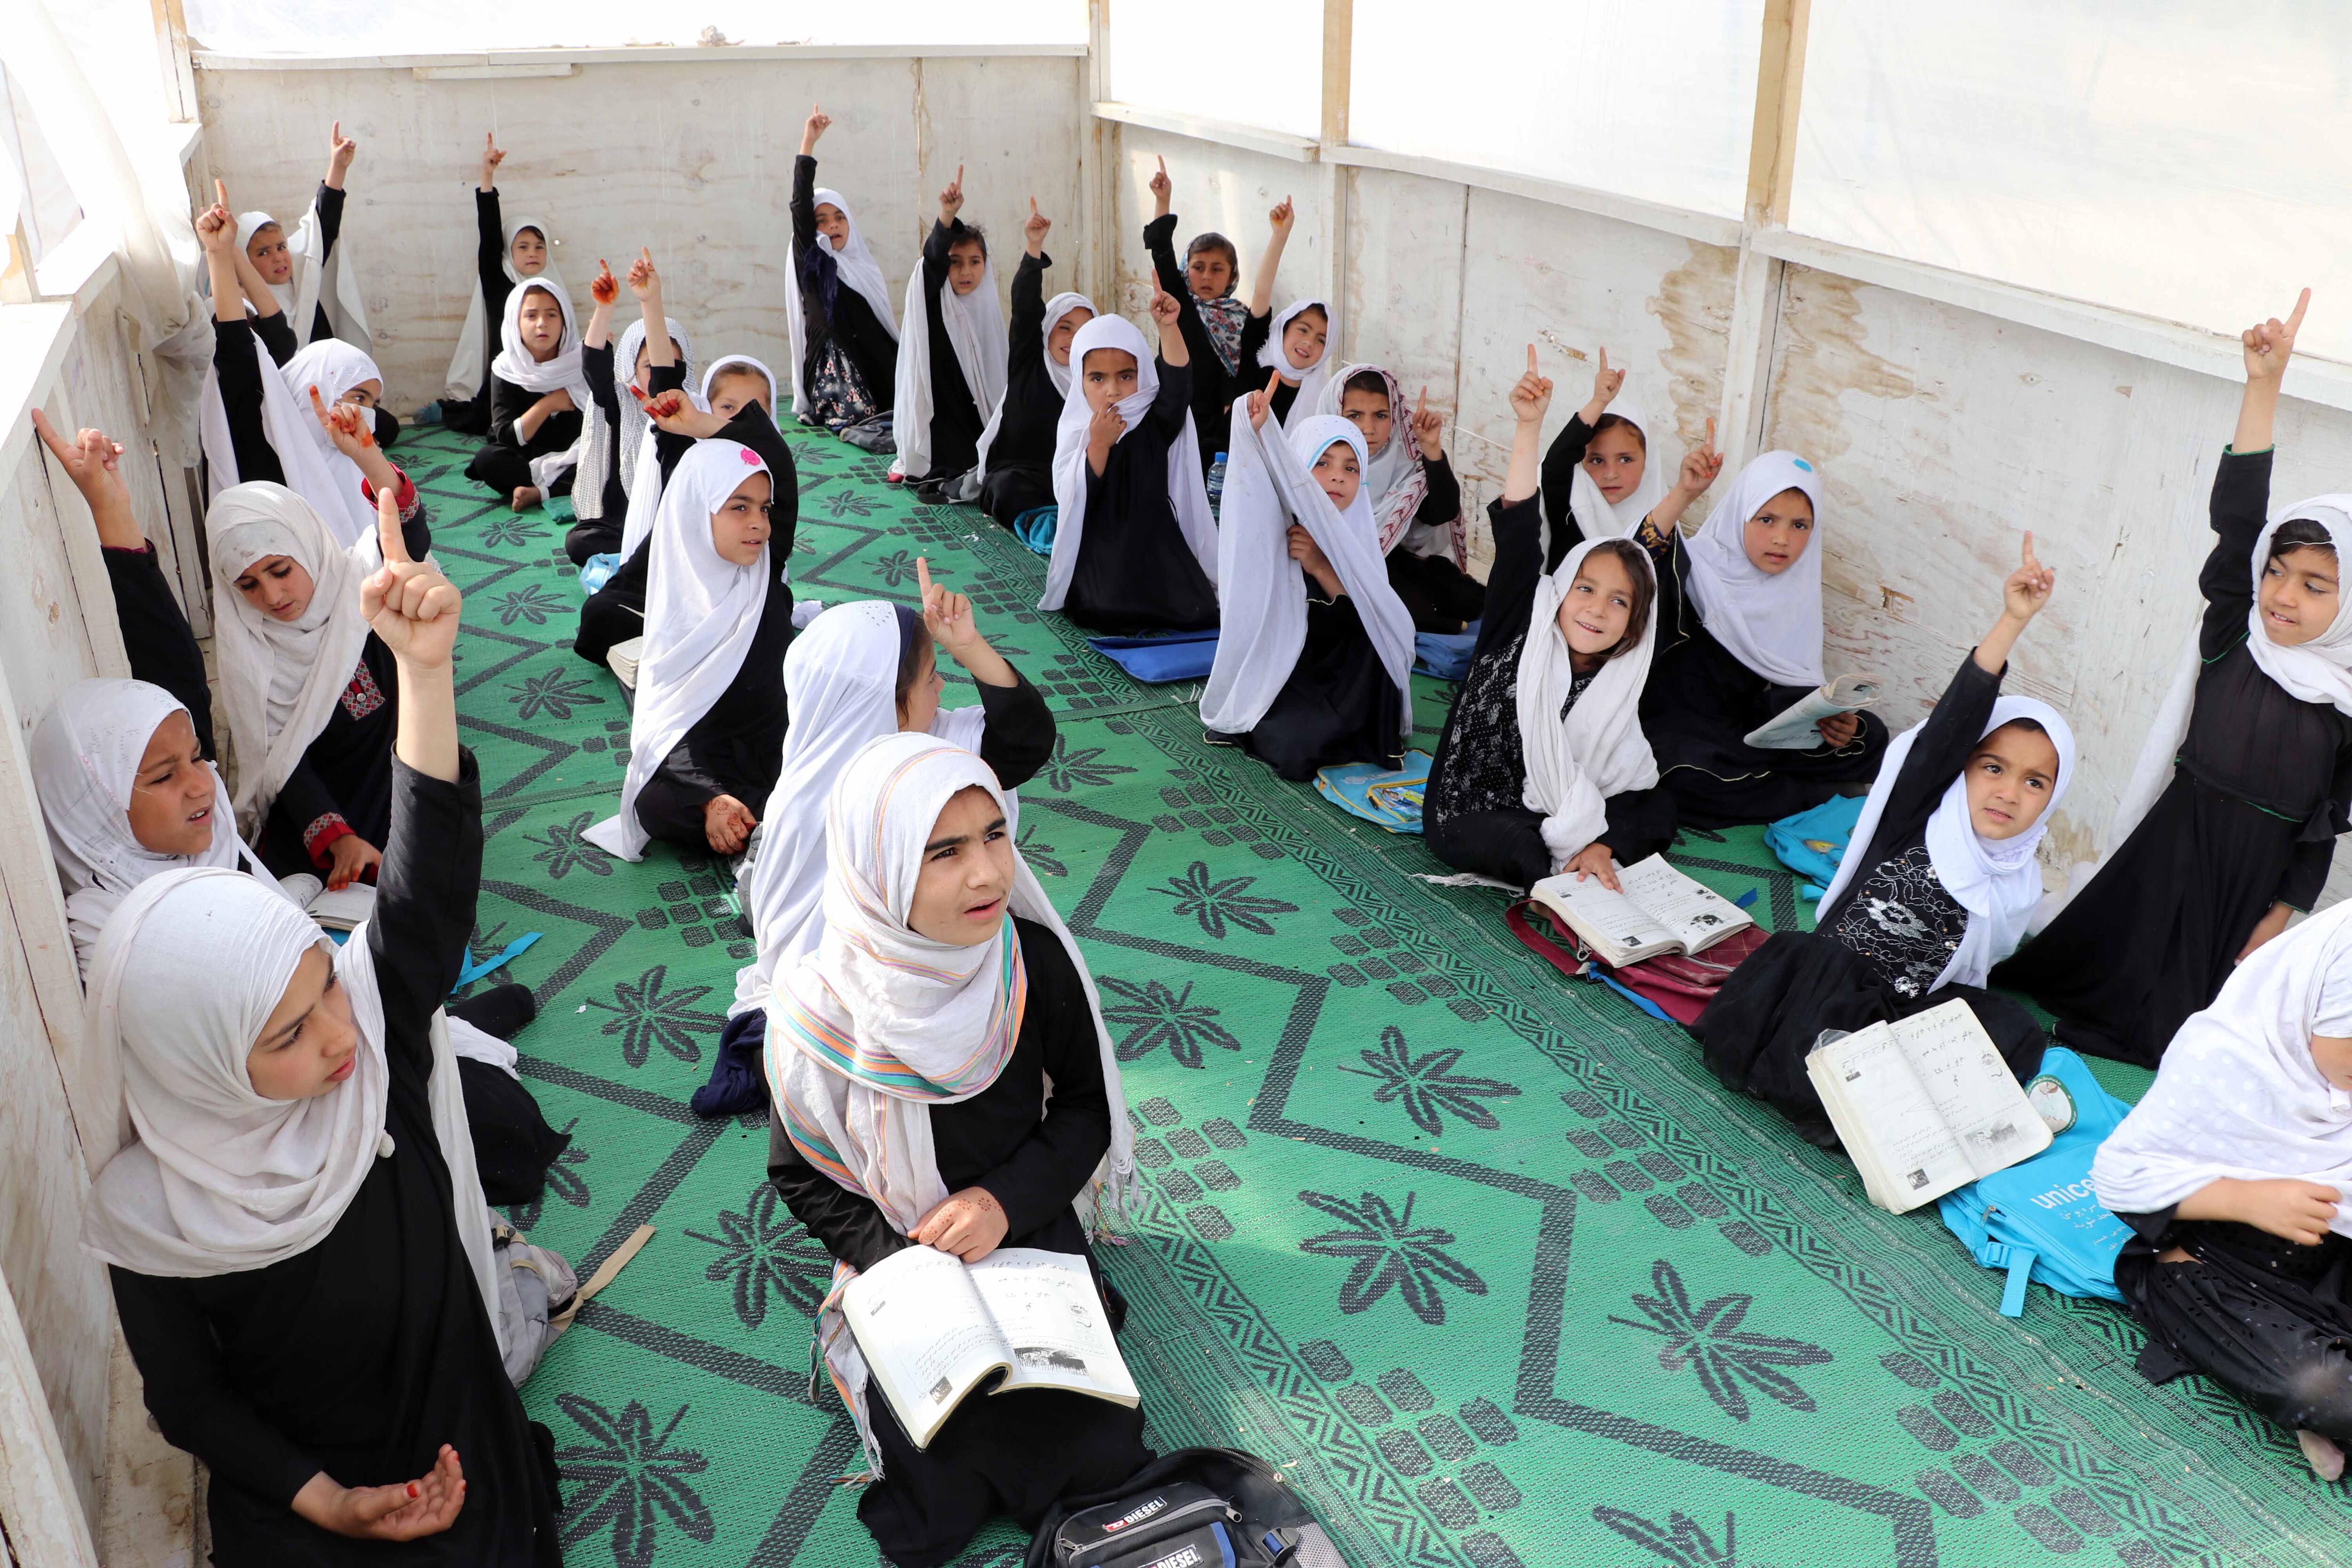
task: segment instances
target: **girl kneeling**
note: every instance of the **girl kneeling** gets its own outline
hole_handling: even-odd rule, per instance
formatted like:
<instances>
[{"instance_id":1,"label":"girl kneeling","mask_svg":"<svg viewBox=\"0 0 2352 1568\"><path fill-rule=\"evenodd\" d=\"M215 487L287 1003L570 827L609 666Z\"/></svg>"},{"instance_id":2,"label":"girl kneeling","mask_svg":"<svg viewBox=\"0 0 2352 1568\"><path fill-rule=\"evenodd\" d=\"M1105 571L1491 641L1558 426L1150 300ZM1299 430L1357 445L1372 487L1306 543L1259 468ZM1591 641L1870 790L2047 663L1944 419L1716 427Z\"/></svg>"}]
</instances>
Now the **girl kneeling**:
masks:
<instances>
[{"instance_id":1,"label":"girl kneeling","mask_svg":"<svg viewBox=\"0 0 2352 1568\"><path fill-rule=\"evenodd\" d=\"M2047 599L2054 574L2036 563L2028 534L2021 566L2004 582L2002 616L1963 665L1928 718L1892 745L1822 902L1815 932L1779 931L1740 965L1694 1026L1710 1067L1727 1085L1768 1100L1813 1142L1831 1148L1838 1142L1806 1072L1805 1059L1822 1030L1853 1031L1957 999L1966 1000L2021 1082L2038 1069L2045 1042L2041 1026L2015 1000L1982 990L1990 968L2015 948L2042 889L2035 852L2074 770L2072 731L2054 709L2031 699L1998 695L2010 647Z\"/></svg>"},{"instance_id":2,"label":"girl kneeling","mask_svg":"<svg viewBox=\"0 0 2352 1568\"><path fill-rule=\"evenodd\" d=\"M1114 1052L1083 957L1013 847L1013 805L978 756L928 735L899 733L873 742L843 771L828 803L824 937L771 998L766 1064L773 1100L769 1173L779 1194L838 1265L819 1331L835 1386L858 1425L874 1477L857 1510L890 1563L914 1568L950 1562L990 1517L1008 1513L1030 1530L1057 1498L1114 1486L1145 1463L1140 1413L1069 1392L1030 1390L969 1399L919 1451L877 1392L837 1308L839 1283L909 1246L930 1246L973 1263L1003 1246L1037 1247L1090 1258L1086 1222L1120 1214L1134 1178L1131 1134Z\"/></svg>"}]
</instances>

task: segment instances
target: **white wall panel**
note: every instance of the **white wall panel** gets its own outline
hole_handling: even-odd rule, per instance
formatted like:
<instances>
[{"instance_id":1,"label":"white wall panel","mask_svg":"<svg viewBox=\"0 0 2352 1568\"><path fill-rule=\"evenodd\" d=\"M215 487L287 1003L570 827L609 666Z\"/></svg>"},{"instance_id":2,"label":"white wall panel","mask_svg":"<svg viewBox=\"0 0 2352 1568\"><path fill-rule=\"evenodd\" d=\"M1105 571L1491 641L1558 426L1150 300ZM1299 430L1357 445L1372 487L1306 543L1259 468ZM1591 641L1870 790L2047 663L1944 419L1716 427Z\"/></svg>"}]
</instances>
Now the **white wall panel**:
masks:
<instances>
[{"instance_id":1,"label":"white wall panel","mask_svg":"<svg viewBox=\"0 0 2352 1568\"><path fill-rule=\"evenodd\" d=\"M1312 137L1320 132L1323 0L1194 0L1180 8L1118 0L1110 6L1108 56L1110 97L1121 102Z\"/></svg>"}]
</instances>

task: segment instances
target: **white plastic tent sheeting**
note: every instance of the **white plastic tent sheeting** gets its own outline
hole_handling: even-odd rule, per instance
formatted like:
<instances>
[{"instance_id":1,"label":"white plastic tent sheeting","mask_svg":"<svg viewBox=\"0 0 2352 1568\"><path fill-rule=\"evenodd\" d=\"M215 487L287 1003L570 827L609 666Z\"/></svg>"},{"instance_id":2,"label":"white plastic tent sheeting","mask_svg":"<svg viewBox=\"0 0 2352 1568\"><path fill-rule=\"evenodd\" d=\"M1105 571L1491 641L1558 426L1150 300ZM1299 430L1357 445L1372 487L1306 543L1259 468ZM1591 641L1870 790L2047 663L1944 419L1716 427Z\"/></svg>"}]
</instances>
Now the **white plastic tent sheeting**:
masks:
<instances>
[{"instance_id":1,"label":"white plastic tent sheeting","mask_svg":"<svg viewBox=\"0 0 2352 1568\"><path fill-rule=\"evenodd\" d=\"M1496 169L1735 219L1742 216L1765 0L1456 0L1434 8L1421 0L1354 0L1349 135L1359 145Z\"/></svg>"},{"instance_id":2,"label":"white plastic tent sheeting","mask_svg":"<svg viewBox=\"0 0 2352 1568\"><path fill-rule=\"evenodd\" d=\"M1109 12L1108 46L1109 89L1113 100L1144 108L1278 131L1307 139L1318 135L1320 125L1323 7L1319 0L1192 0L1181 7L1148 4L1143 0L1114 0Z\"/></svg>"},{"instance_id":3,"label":"white plastic tent sheeting","mask_svg":"<svg viewBox=\"0 0 2352 1568\"><path fill-rule=\"evenodd\" d=\"M754 45L1083 45L1088 35L1084 0L698 0L687 5L646 5L639 0L574 0L562 6L486 6L471 0L184 0L190 37L202 48L227 54L339 57L642 46L693 46L712 26L730 43Z\"/></svg>"},{"instance_id":4,"label":"white plastic tent sheeting","mask_svg":"<svg viewBox=\"0 0 2352 1568\"><path fill-rule=\"evenodd\" d=\"M1884 4L1884 0L1812 0L1790 226L1811 237L2231 334L2257 315L2284 314L2303 285L2317 298L2297 351L2352 361L2352 12L2339 0L2150 0L2120 8L2109 0L1980 0L1965 6Z\"/></svg>"}]
</instances>

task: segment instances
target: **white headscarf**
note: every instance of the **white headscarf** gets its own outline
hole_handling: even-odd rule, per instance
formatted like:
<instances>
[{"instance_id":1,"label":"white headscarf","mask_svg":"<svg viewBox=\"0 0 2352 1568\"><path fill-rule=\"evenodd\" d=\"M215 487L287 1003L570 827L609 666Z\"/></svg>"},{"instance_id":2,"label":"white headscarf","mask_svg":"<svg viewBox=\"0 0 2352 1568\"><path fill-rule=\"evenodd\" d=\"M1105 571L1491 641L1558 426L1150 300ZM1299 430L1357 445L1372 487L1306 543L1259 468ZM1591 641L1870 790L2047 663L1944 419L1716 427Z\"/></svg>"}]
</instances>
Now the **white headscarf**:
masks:
<instances>
[{"instance_id":1,"label":"white headscarf","mask_svg":"<svg viewBox=\"0 0 2352 1568\"><path fill-rule=\"evenodd\" d=\"M771 472L756 452L730 439L702 439L680 459L667 487L651 537L643 648L631 725L631 750L619 813L587 830L588 839L626 860L640 859L648 838L634 810L638 794L654 771L735 679L758 627L773 573L768 545L751 566L738 566L719 555L711 532L712 518L751 474Z\"/></svg>"},{"instance_id":2,"label":"white headscarf","mask_svg":"<svg viewBox=\"0 0 2352 1568\"><path fill-rule=\"evenodd\" d=\"M583 362L580 333L575 310L561 282L543 274L509 292L501 321L501 349L490 367L499 379L541 395L562 389L570 395L575 409L584 416L594 405ZM556 353L544 362L535 359L522 340L520 316L528 295L536 290L544 291L560 305L563 324ZM533 485L543 492L577 461L578 443L572 447L541 454L529 461Z\"/></svg>"},{"instance_id":3,"label":"white headscarf","mask_svg":"<svg viewBox=\"0 0 2352 1568\"><path fill-rule=\"evenodd\" d=\"M1926 844L1938 881L1969 914L1963 941L1935 984L1982 985L1991 967L2007 958L2022 941L2043 887L2035 854L2075 773L2075 742L2066 720L2049 705L2032 698L1998 697L1979 739L2012 721L2032 719L2047 733L2058 755L2058 773L2041 814L2026 830L2005 839L1987 840L1974 831L1968 807L1965 768L1949 783L1926 827ZM1868 874L1871 839L1875 836L1889 795L1925 721L1896 737L1887 750L1839 866L1819 907L1826 910L1857 878Z\"/></svg>"},{"instance_id":4,"label":"white headscarf","mask_svg":"<svg viewBox=\"0 0 2352 1568\"><path fill-rule=\"evenodd\" d=\"M1645 454L1643 477L1623 500L1610 503L1581 461L1577 465L1570 485L1570 506L1575 519L1586 539L1632 538L1667 491L1668 466L1659 447L1653 426L1634 395L1622 386L1602 416L1613 416L1633 426L1640 433ZM1819 541L1810 541L1806 553L1812 554ZM1549 519L1545 542L1549 549Z\"/></svg>"},{"instance_id":5,"label":"white headscarf","mask_svg":"<svg viewBox=\"0 0 2352 1568\"><path fill-rule=\"evenodd\" d=\"M949 1194L937 1165L929 1108L967 1100L993 1083L1013 1051L1029 991L1013 914L1049 928L1064 946L1087 995L1110 1112L1110 1144L1088 1193L1076 1204L1082 1220L1124 1215L1134 1199L1133 1143L1116 1055L1084 956L1016 850L1007 920L990 941L971 947L939 944L907 924L926 842L946 804L965 787L985 788L1004 811L1008 836L1017 830L1017 805L977 755L928 735L895 734L870 742L844 768L828 798L823 938L787 974L770 1001L765 1061L773 1103L797 1150L836 1183L872 1200L903 1234ZM866 1405L866 1366L838 1319L838 1293L851 1271L839 1265L818 1325L829 1364L880 1474Z\"/></svg>"},{"instance_id":6,"label":"white headscarf","mask_svg":"<svg viewBox=\"0 0 2352 1568\"><path fill-rule=\"evenodd\" d=\"M937 286L942 323L975 409L992 410L1001 405L1007 381L1008 333L1000 306L992 262L984 262L981 280L970 294L958 295L944 275ZM898 470L912 482L930 473L929 426L934 405L929 340L929 314L923 299L926 268L919 264L910 277L906 301L906 322L897 363L893 427L898 453Z\"/></svg>"},{"instance_id":7,"label":"white headscarf","mask_svg":"<svg viewBox=\"0 0 2352 1568\"><path fill-rule=\"evenodd\" d=\"M205 514L216 613L215 635L224 707L241 766L236 813L247 832L253 832L293 769L331 719L334 705L352 679L370 630L359 604L360 584L382 563L379 541L372 529L348 548L337 545L310 505L285 487L256 481L222 493ZM312 577L313 594L301 616L281 623L252 606L236 588L236 579L257 561L274 554L290 557Z\"/></svg>"},{"instance_id":8,"label":"white headscarf","mask_svg":"<svg viewBox=\"0 0 2352 1568\"><path fill-rule=\"evenodd\" d=\"M1160 384L1157 363L1139 328L1120 316L1097 315L1079 329L1070 347L1071 375L1058 423L1052 474L1058 520L1040 609L1061 609L1081 551L1087 491L1087 440L1092 416L1081 373L1086 353L1100 348L1130 353L1138 366L1137 390L1115 405L1124 424L1119 441L1133 436L1150 411ZM1170 445L1167 460L1169 497L1182 538L1213 584L1217 575L1217 523L1209 510L1193 421L1188 410L1179 437Z\"/></svg>"},{"instance_id":9,"label":"white headscarf","mask_svg":"<svg viewBox=\"0 0 2352 1568\"><path fill-rule=\"evenodd\" d=\"M552 283L560 298L569 299L554 271L557 241L544 223L534 217L518 217L507 221L500 266L509 282L515 285ZM467 314L445 378L447 397L468 400L482 391L480 377L486 359L487 335L490 329L486 299L477 267ZM545 260L540 274L528 276L518 271L511 259L515 238L526 228L538 232L545 245Z\"/></svg>"},{"instance_id":10,"label":"white headscarf","mask_svg":"<svg viewBox=\"0 0 2352 1568\"><path fill-rule=\"evenodd\" d=\"M1696 535L1688 541L1689 590L1707 632L1748 668L1777 686L1816 686L1822 684L1822 503L1817 474L1809 461L1777 449L1749 460ZM1805 493L1811 504L1815 521L1797 559L1778 574L1765 574L1749 561L1744 548L1744 526L1774 497L1792 488Z\"/></svg>"},{"instance_id":11,"label":"white headscarf","mask_svg":"<svg viewBox=\"0 0 2352 1568\"><path fill-rule=\"evenodd\" d=\"M835 782L852 757L873 740L900 731L896 690L905 640L901 611L884 602L865 601L835 605L819 615L794 638L783 662L790 720L778 780L761 814L761 847L742 900L759 947L755 960L740 970L730 1016L765 1004L777 974L792 973L803 954L814 951L824 930L820 904L825 876L825 808ZM977 751L984 726L984 709L978 705L938 712L928 732L953 745Z\"/></svg>"},{"instance_id":12,"label":"white headscarf","mask_svg":"<svg viewBox=\"0 0 2352 1568\"><path fill-rule=\"evenodd\" d=\"M1051 335L1057 325L1072 310L1084 309L1091 315L1098 314L1089 299L1083 294L1065 291L1046 301L1040 331L1040 354L1055 393L1066 400L1073 379L1071 364L1055 359L1050 345ZM994 405L977 447L977 459L970 480L958 499L970 500L978 497L981 479L988 470L990 455L1002 426L1009 396L1009 367L1006 387Z\"/></svg>"},{"instance_id":13,"label":"white headscarf","mask_svg":"<svg viewBox=\"0 0 2352 1568\"><path fill-rule=\"evenodd\" d=\"M1221 635L1199 709L1204 726L1223 733L1244 733L1256 727L1292 675L1307 636L1306 576L1288 552L1288 528L1295 520L1305 527L1335 569L1403 706L1402 734L1411 731L1409 678L1414 654L1412 619L1389 582L1366 488L1360 489L1345 513L1339 512L1308 469L1331 446L1347 444L1362 468L1367 462L1364 437L1352 423L1337 416L1308 416L1286 438L1267 442L1237 409L1218 539Z\"/></svg>"},{"instance_id":14,"label":"white headscarf","mask_svg":"<svg viewBox=\"0 0 2352 1568\"><path fill-rule=\"evenodd\" d=\"M1559 628L1557 614L1586 558L1602 540L1586 539L1538 584L1517 664L1516 710L1526 774L1521 804L1544 816L1541 835L1556 866L1600 838L1607 826L1605 801L1615 795L1654 787L1659 776L1652 750L1641 725L1638 708L1651 666L1655 635L1654 571L1645 552L1634 551L1653 587L1653 609L1637 644L1607 658L1563 719L1575 681L1571 652Z\"/></svg>"},{"instance_id":15,"label":"white headscarf","mask_svg":"<svg viewBox=\"0 0 2352 1568\"><path fill-rule=\"evenodd\" d=\"M68 686L33 731L29 757L52 852L66 895L66 909L79 959L86 970L92 947L115 909L140 884L166 871L197 866L236 868L242 863L271 887L275 880L238 837L227 788L212 763L202 763L215 781L210 842L194 857L146 849L131 831L128 816L141 761L159 725L185 707L167 690L140 680L93 678Z\"/></svg>"},{"instance_id":16,"label":"white headscarf","mask_svg":"<svg viewBox=\"0 0 2352 1568\"><path fill-rule=\"evenodd\" d=\"M2352 1237L2352 1097L2322 1077L2310 1053L2311 1036L2352 1037L2352 902L2325 910L2260 948L2232 971L2211 1006L2188 1018L2165 1051L2155 1082L2095 1156L2090 1178L2101 1205L2118 1214L2148 1214L2177 1205L2218 1179L2253 1181L2287 1178L2330 1185L2341 1195L2329 1228Z\"/></svg>"},{"instance_id":17,"label":"white headscarf","mask_svg":"<svg viewBox=\"0 0 2352 1568\"><path fill-rule=\"evenodd\" d=\"M2320 637L2289 647L2273 641L2261 614L2260 595L2273 536L2284 521L2312 521L2325 526L2340 563L2352 563L2352 492L2311 497L2276 512L2257 539L2250 560L2254 600L2249 606L2247 647L2260 668L2289 693L2305 701L2326 703L2352 716L2352 595L2340 595L2336 617ZM2043 930L2131 836L2171 781L2174 763L2187 736L2202 663L2199 636L2193 627L2184 636L2172 679L2110 822L2102 855L2071 866L2067 886L2045 899L2034 915L2032 930Z\"/></svg>"},{"instance_id":18,"label":"white headscarf","mask_svg":"<svg viewBox=\"0 0 2352 1568\"><path fill-rule=\"evenodd\" d=\"M642 317L625 331L616 346L614 370L616 398L621 418L618 469L628 502L618 553L622 562L627 562L652 531L663 491L656 429L629 389L638 353L645 343L646 331ZM687 396L692 401L695 359L691 344L674 321L666 320L666 328L681 370ZM593 466L585 471L601 472L601 468ZM602 417L591 416L599 425Z\"/></svg>"},{"instance_id":19,"label":"white headscarf","mask_svg":"<svg viewBox=\"0 0 2352 1568\"><path fill-rule=\"evenodd\" d=\"M146 1276L202 1279L266 1268L313 1248L336 1227L378 1159L394 1152L385 1124L390 1078L383 1001L364 924L338 950L295 904L256 879L219 867L176 870L142 883L110 920L92 956L86 1036L102 1085L121 1091L121 1124L84 1130L85 1152L97 1172L83 1218L82 1246L103 1261ZM292 1101L265 1100L252 1089L246 1058L303 955L315 948L329 955L359 1035L352 1076L324 1094ZM436 1013L428 1093L435 1134L452 1180L453 1216L484 1303L496 1302L488 1221L454 1058Z\"/></svg>"},{"instance_id":20,"label":"white headscarf","mask_svg":"<svg viewBox=\"0 0 2352 1568\"><path fill-rule=\"evenodd\" d=\"M816 242L834 256L839 285L853 289L866 300L877 319L896 341L899 331L884 275L859 231L851 207L837 191L821 187L813 192L813 206L833 205L843 214L847 234L838 248L820 232ZM793 397L796 416L808 422L809 399L803 384L807 338L801 297L801 269L796 239L787 239L788 286L785 290L785 310L791 360Z\"/></svg>"},{"instance_id":21,"label":"white headscarf","mask_svg":"<svg viewBox=\"0 0 2352 1568\"><path fill-rule=\"evenodd\" d=\"M376 510L364 500L366 480L357 463L337 447L310 405L310 389L316 386L321 402L331 409L351 388L367 380L383 381L380 368L368 353L338 339L320 340L296 353L284 368L284 375L299 408L310 412L310 430L338 498L347 498L345 521L369 531L376 526ZM372 435L374 429L373 410L362 409L362 428Z\"/></svg>"},{"instance_id":22,"label":"white headscarf","mask_svg":"<svg viewBox=\"0 0 2352 1568\"><path fill-rule=\"evenodd\" d=\"M574 448L578 474L572 498L574 515L580 521L604 521L603 476L610 469L618 475L625 497L633 497L639 477L640 458L651 462L651 441L646 437L651 424L631 391L637 354L643 350L646 334L642 316L629 322L614 348L613 376L617 425L606 418L604 404L593 400L585 411L581 437ZM666 330L688 382L692 380L692 349L676 321L666 318ZM650 527L650 506L644 521Z\"/></svg>"},{"instance_id":23,"label":"white headscarf","mask_svg":"<svg viewBox=\"0 0 2352 1568\"><path fill-rule=\"evenodd\" d=\"M1385 556L1402 545L1413 554L1448 556L1458 567L1466 564L1465 524L1459 511L1444 525L1417 525L1415 519L1428 494L1427 468L1411 427L1413 410L1403 398L1396 376L1381 364L1360 363L1343 366L1324 384L1316 409L1323 415L1341 416L1347 383L1360 374L1378 375L1385 387L1391 415L1391 439L1367 464L1364 480L1378 524L1380 547Z\"/></svg>"},{"instance_id":24,"label":"white headscarf","mask_svg":"<svg viewBox=\"0 0 2352 1568\"><path fill-rule=\"evenodd\" d=\"M299 394L289 378L294 361L280 368L257 337L253 345L262 393L261 413L264 436L278 462L285 486L314 508L338 542L348 546L375 531L375 511L362 496L357 468L332 447L309 403L307 385ZM199 402L199 429L207 471L207 500L215 503L224 492L245 482L240 471L215 368L208 367Z\"/></svg>"},{"instance_id":25,"label":"white headscarf","mask_svg":"<svg viewBox=\"0 0 2352 1568\"><path fill-rule=\"evenodd\" d=\"M1261 370L1277 370L1286 380L1295 380L1298 387L1283 426L1286 431L1319 410L1325 386L1329 383L1334 347L1337 342L1336 319L1330 307L1319 299L1302 299L1275 313L1267 340L1258 353L1258 365ZM1309 308L1322 310L1328 321L1324 350L1314 363L1302 368L1292 363L1285 350L1285 333L1292 321ZM1243 386L1236 394L1257 390L1256 386Z\"/></svg>"},{"instance_id":26,"label":"white headscarf","mask_svg":"<svg viewBox=\"0 0 2352 1568\"><path fill-rule=\"evenodd\" d=\"M293 269L287 283L267 285L287 317L298 345L311 343L320 304L325 304L331 331L364 349L372 350L373 343L357 269L349 264L351 242L348 227L341 228L331 252L325 247L323 227L314 199L299 226L285 233ZM267 212L256 210L237 215L236 244L243 253L261 226L285 226Z\"/></svg>"}]
</instances>

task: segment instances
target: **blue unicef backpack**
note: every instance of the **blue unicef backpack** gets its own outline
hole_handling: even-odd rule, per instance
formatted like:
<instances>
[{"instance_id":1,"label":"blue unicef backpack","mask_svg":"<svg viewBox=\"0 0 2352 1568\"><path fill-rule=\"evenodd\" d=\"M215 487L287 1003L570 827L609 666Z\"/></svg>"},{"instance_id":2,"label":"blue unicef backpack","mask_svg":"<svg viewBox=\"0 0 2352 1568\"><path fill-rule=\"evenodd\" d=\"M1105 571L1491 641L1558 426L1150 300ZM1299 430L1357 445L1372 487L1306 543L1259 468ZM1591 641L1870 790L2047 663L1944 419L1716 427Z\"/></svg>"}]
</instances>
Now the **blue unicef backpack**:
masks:
<instances>
[{"instance_id":1,"label":"blue unicef backpack","mask_svg":"<svg viewBox=\"0 0 2352 1568\"><path fill-rule=\"evenodd\" d=\"M2114 1279L2114 1262L2132 1231L2099 1205L2090 1187L2090 1168L2097 1148L2123 1120L2130 1108L2103 1089L2074 1052L2054 1046L2044 1053L2042 1071L2025 1086L2028 1099L2056 1133L2053 1144L2039 1155L1950 1193L1938 1202L1943 1221L1984 1267L2009 1271L2000 1310L2006 1316L2021 1316L2029 1278L2063 1294L2123 1302Z\"/></svg>"},{"instance_id":2,"label":"blue unicef backpack","mask_svg":"<svg viewBox=\"0 0 2352 1568\"><path fill-rule=\"evenodd\" d=\"M1864 807L1864 798L1839 796L1811 809L1774 821L1765 828L1765 843L1786 868L1806 879L1798 895L1808 901L1819 900L1834 875Z\"/></svg>"}]
</instances>

